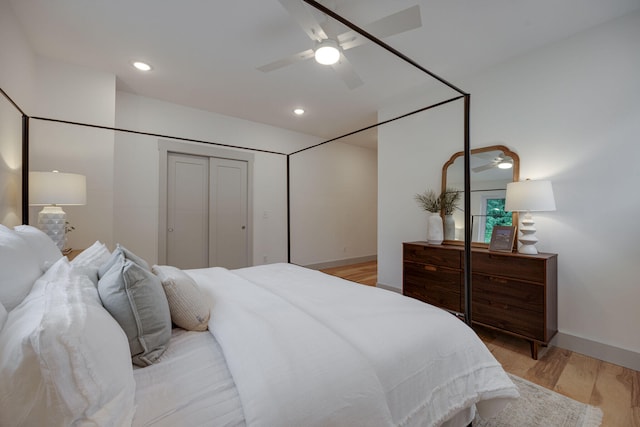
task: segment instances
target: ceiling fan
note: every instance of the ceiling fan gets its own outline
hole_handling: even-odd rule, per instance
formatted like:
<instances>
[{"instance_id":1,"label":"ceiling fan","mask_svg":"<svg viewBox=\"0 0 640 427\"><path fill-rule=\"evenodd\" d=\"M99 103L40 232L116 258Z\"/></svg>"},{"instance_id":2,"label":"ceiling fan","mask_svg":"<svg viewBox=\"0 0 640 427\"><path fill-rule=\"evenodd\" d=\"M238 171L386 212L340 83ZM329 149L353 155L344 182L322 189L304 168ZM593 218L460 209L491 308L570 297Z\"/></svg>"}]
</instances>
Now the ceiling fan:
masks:
<instances>
[{"instance_id":1,"label":"ceiling fan","mask_svg":"<svg viewBox=\"0 0 640 427\"><path fill-rule=\"evenodd\" d=\"M472 171L477 173L495 168L508 169L513 167L513 160L501 152L488 163L483 165L472 168Z\"/></svg>"},{"instance_id":2,"label":"ceiling fan","mask_svg":"<svg viewBox=\"0 0 640 427\"><path fill-rule=\"evenodd\" d=\"M339 34L333 21L328 19L321 24L316 19L306 4L300 0L278 0L311 39L315 43L314 47L259 67L258 71L269 72L295 63L313 58L319 63L331 66L349 89L354 89L364 83L355 71L345 55L345 51L363 44L369 40L352 30ZM415 5L406 9L385 17L366 25L363 29L379 38L383 38L417 28L422 25L419 6ZM322 53L327 51L331 59L323 59Z\"/></svg>"}]
</instances>

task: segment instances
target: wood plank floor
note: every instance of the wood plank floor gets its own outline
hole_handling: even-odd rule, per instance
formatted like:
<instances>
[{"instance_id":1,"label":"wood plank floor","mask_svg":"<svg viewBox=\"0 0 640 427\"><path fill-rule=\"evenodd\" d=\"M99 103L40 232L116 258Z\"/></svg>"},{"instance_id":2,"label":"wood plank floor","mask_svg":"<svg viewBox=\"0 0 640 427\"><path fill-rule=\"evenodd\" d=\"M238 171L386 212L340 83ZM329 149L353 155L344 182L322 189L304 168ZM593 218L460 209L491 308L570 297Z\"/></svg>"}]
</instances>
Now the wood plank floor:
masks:
<instances>
[{"instance_id":1,"label":"wood plank floor","mask_svg":"<svg viewBox=\"0 0 640 427\"><path fill-rule=\"evenodd\" d=\"M523 340L483 328L476 328L477 333L506 371L569 397L578 401L600 407L604 414L602 427L640 427L640 372L619 366L557 347L541 348L538 361L531 359L529 343ZM321 271L349 280L371 286L375 286L377 279L377 262L364 263L326 269Z\"/></svg>"}]
</instances>

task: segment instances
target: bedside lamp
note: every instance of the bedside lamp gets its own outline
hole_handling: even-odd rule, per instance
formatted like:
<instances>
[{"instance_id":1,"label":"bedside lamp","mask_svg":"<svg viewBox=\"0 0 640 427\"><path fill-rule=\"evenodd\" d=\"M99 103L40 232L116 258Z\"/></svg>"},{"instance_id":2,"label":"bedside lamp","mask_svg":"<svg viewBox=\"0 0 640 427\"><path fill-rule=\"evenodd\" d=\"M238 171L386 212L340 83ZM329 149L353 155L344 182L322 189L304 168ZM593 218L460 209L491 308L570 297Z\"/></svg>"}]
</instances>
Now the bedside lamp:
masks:
<instances>
[{"instance_id":1,"label":"bedside lamp","mask_svg":"<svg viewBox=\"0 0 640 427\"><path fill-rule=\"evenodd\" d=\"M64 248L65 238L66 214L60 206L67 205L86 205L86 177L82 175L54 171L52 172L29 172L29 204L36 206L45 206L38 214L38 227L52 239L60 250Z\"/></svg>"},{"instance_id":2,"label":"bedside lamp","mask_svg":"<svg viewBox=\"0 0 640 427\"><path fill-rule=\"evenodd\" d=\"M535 211L555 211L556 209L552 186L550 181L535 181L527 180L525 181L508 183L506 191L505 211L527 212L521 222L522 226L520 228L521 235L518 239L522 244L518 250L519 253L526 254L537 254L538 252L535 246L538 240L535 234L536 230L530 212Z\"/></svg>"}]
</instances>

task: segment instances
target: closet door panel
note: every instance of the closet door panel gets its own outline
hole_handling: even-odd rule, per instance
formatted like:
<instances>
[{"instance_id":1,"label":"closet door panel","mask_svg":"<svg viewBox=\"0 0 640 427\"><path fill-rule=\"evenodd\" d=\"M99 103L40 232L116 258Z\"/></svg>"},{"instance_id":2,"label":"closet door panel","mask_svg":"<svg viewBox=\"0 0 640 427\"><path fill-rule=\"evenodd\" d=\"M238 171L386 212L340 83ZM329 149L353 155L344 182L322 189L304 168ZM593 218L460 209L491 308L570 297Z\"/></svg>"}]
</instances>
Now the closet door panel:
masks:
<instances>
[{"instance_id":1,"label":"closet door panel","mask_svg":"<svg viewBox=\"0 0 640 427\"><path fill-rule=\"evenodd\" d=\"M208 267L209 261L209 159L204 157L171 153L168 157L167 219L167 264L183 269Z\"/></svg>"}]
</instances>

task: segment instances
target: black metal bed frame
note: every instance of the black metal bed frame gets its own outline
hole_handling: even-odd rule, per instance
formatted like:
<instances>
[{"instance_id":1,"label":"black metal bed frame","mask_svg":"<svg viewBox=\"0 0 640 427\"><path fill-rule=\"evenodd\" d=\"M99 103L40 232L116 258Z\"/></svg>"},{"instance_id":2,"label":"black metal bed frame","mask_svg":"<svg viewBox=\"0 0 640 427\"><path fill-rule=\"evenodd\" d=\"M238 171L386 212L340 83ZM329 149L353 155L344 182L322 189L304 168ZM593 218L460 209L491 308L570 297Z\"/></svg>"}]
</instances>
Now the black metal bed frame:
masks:
<instances>
[{"instance_id":1,"label":"black metal bed frame","mask_svg":"<svg viewBox=\"0 0 640 427\"><path fill-rule=\"evenodd\" d=\"M214 142L132 130L42 117L30 117L17 105L5 91L0 88L0 92L20 113L22 117L22 220L24 224L28 224L28 188L29 156L29 127L30 119L123 132L219 146L286 156L287 196L287 261L291 263L291 248L290 161L291 157L297 154L373 128L384 124L459 100L464 99L464 197L465 217L464 256L465 322L471 327L471 294L472 290L471 281L471 239L470 190L470 94L462 90L419 64L410 58L323 5L314 0L301 0L304 2L336 20L437 81L460 94L458 96L427 106L391 119L368 126L291 153L287 153L223 144Z\"/></svg>"}]
</instances>

